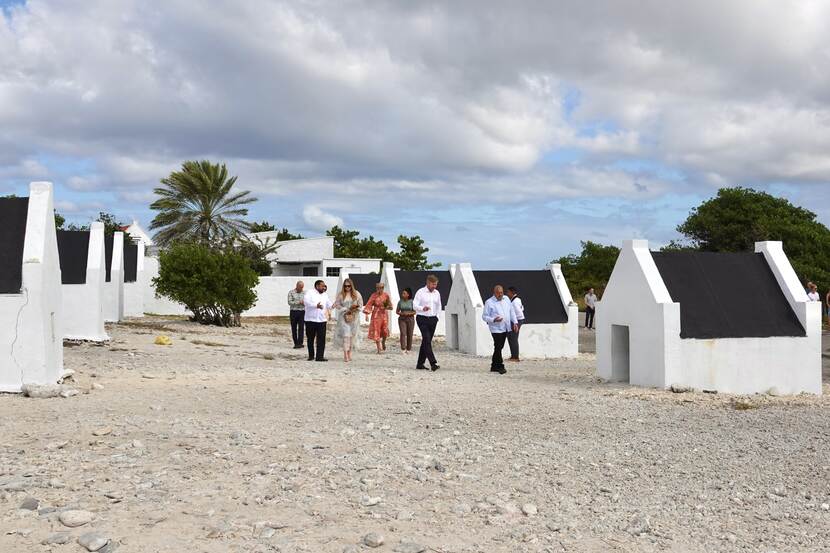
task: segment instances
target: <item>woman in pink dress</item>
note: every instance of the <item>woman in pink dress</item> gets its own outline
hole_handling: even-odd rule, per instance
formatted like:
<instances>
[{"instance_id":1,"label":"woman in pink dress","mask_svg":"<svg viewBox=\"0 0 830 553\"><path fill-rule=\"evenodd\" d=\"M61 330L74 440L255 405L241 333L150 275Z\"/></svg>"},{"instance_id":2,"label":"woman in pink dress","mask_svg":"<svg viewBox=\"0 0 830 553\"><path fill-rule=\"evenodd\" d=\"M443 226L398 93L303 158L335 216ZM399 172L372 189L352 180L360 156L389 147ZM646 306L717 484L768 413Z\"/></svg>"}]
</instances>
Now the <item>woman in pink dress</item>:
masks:
<instances>
[{"instance_id":1,"label":"woman in pink dress","mask_svg":"<svg viewBox=\"0 0 830 553\"><path fill-rule=\"evenodd\" d=\"M369 339L375 341L377 348L377 353L380 354L386 350L386 339L390 336L389 325L389 318L388 311L392 308L390 296L384 291L384 284L379 281L376 285L376 290L365 303L364 311L367 321L370 321L368 335Z\"/></svg>"}]
</instances>

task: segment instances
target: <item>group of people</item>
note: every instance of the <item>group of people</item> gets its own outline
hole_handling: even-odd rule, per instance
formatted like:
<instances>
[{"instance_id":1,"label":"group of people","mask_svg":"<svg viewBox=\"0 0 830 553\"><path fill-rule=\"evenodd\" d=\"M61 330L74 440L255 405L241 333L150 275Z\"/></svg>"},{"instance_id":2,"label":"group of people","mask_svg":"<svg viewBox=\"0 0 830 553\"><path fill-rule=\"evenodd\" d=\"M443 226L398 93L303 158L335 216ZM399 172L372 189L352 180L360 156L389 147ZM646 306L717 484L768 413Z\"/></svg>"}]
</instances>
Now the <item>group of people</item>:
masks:
<instances>
[{"instance_id":1,"label":"group of people","mask_svg":"<svg viewBox=\"0 0 830 553\"><path fill-rule=\"evenodd\" d=\"M342 287L333 300L328 295L326 283L322 280L316 280L313 290L304 290L304 282L299 280L288 294L292 337L295 349L302 349L305 338L309 361L325 362L327 324L331 319L335 320L333 344L342 349L344 362L351 362L353 351L359 346L361 339L360 316L363 315L368 323L368 339L374 341L379 355L386 351L386 342L389 335L389 313L393 308L391 299L382 282L378 282L374 293L365 301L350 279L345 278ZM401 289L400 300L395 308L400 332L400 347L403 354L411 353L415 326L419 329L422 338L415 369L437 371L440 367L431 346L442 307L441 293L437 288L439 281L435 275L428 275L424 286L415 293L409 288ZM510 361L519 361L519 331L524 321L524 307L515 287L509 287L506 296L501 285L495 287L494 296L486 301L483 317L493 336L495 346L490 371L506 374L502 353L506 341L510 345Z\"/></svg>"},{"instance_id":2,"label":"group of people","mask_svg":"<svg viewBox=\"0 0 830 553\"><path fill-rule=\"evenodd\" d=\"M326 283L322 280L316 280L313 290L305 291L303 282L299 281L288 294L291 330L295 349L303 349L304 337L307 343L309 361L327 362L325 355L327 324L330 319L335 319L333 345L342 349L344 362L352 361L352 354L361 342L360 318L362 314L369 324L368 339L375 342L378 354L384 353L389 335L389 313L393 308L391 299L382 282L378 282L374 293L365 301L349 278L343 280L342 288L333 300L328 295ZM415 325L419 327L422 337L416 368L425 370L428 361L432 372L440 368L432 348L432 342L442 305L437 276L429 275L424 286L415 295L409 287L401 291L401 299L395 308L398 319L401 353L406 354L411 353Z\"/></svg>"}]
</instances>

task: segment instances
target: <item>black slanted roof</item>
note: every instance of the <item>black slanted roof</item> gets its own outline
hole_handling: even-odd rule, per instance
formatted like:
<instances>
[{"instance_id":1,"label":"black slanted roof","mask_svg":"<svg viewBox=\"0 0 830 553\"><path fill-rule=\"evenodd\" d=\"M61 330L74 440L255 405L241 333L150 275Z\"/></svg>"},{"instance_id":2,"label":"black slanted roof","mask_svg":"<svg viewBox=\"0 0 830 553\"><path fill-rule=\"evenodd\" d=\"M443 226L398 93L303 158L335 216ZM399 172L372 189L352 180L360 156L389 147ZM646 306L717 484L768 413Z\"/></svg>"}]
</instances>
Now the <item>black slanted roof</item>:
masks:
<instances>
[{"instance_id":1,"label":"black slanted roof","mask_svg":"<svg viewBox=\"0 0 830 553\"><path fill-rule=\"evenodd\" d=\"M368 300L371 294L375 292L375 284L380 281L380 275L376 273L369 273L367 274L350 274L349 277L356 289L361 295L364 302ZM339 289L335 295L340 293Z\"/></svg>"},{"instance_id":2,"label":"black slanted roof","mask_svg":"<svg viewBox=\"0 0 830 553\"><path fill-rule=\"evenodd\" d=\"M518 270L514 271L473 271L483 302L493 295L493 288L500 283L507 292L508 287L513 286L518 289L518 294L522 301L525 313L525 324L562 324L568 322L568 314L562 301L550 270Z\"/></svg>"},{"instance_id":3,"label":"black slanted roof","mask_svg":"<svg viewBox=\"0 0 830 553\"><path fill-rule=\"evenodd\" d=\"M105 282L111 282L111 273L114 243L114 235L110 234L105 237Z\"/></svg>"},{"instance_id":4,"label":"black slanted roof","mask_svg":"<svg viewBox=\"0 0 830 553\"><path fill-rule=\"evenodd\" d=\"M696 338L700 339L787 336L806 336L805 331L786 299L763 255L759 253L665 252L652 252L653 259L673 301L680 304L681 322L681 338Z\"/></svg>"},{"instance_id":5,"label":"black slanted roof","mask_svg":"<svg viewBox=\"0 0 830 553\"><path fill-rule=\"evenodd\" d=\"M0 198L0 294L20 294L22 286L22 268L28 209L28 198Z\"/></svg>"},{"instance_id":6,"label":"black slanted roof","mask_svg":"<svg viewBox=\"0 0 830 553\"><path fill-rule=\"evenodd\" d=\"M395 271L398 288L398 292L406 288L411 288L414 296L418 290L425 286L428 275L435 275L439 280L437 288L441 296L442 309L446 307L452 284L452 279L449 271L401 271Z\"/></svg>"},{"instance_id":7,"label":"black slanted roof","mask_svg":"<svg viewBox=\"0 0 830 553\"><path fill-rule=\"evenodd\" d=\"M90 233L89 231L71 231L57 230L57 240L62 284L85 284L86 278Z\"/></svg>"},{"instance_id":8,"label":"black slanted roof","mask_svg":"<svg viewBox=\"0 0 830 553\"><path fill-rule=\"evenodd\" d=\"M124 276L125 282L136 282L137 278L137 266L138 246L125 234L124 241Z\"/></svg>"}]
</instances>

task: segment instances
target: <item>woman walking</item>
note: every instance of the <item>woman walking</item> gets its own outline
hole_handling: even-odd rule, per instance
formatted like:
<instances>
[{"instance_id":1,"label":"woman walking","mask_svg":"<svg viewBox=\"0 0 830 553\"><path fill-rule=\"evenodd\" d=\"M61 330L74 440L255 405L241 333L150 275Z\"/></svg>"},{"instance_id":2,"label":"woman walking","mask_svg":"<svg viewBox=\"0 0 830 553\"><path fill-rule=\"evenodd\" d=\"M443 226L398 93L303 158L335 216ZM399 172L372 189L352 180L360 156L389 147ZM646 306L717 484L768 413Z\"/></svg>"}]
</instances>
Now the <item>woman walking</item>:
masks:
<instances>
[{"instance_id":1,"label":"woman walking","mask_svg":"<svg viewBox=\"0 0 830 553\"><path fill-rule=\"evenodd\" d=\"M400 332L401 351L405 354L410 352L412 348L412 343L415 324L415 313L413 302L413 293L411 288L406 288L401 291L401 299L398 304L396 311Z\"/></svg>"},{"instance_id":2,"label":"woman walking","mask_svg":"<svg viewBox=\"0 0 830 553\"><path fill-rule=\"evenodd\" d=\"M369 339L375 341L377 348L377 353L380 354L386 350L386 340L389 335L389 319L388 310L392 310L391 300L389 296L384 290L384 285L381 281L376 284L376 290L365 304L364 311L366 315L366 320L370 322L368 334Z\"/></svg>"},{"instance_id":3,"label":"woman walking","mask_svg":"<svg viewBox=\"0 0 830 553\"><path fill-rule=\"evenodd\" d=\"M344 279L343 286L332 307L336 310L336 326L334 340L334 346L343 348L345 362L350 362L352 358L352 350L358 347L360 340L360 326L359 313L364 304L361 294L355 289L351 279Z\"/></svg>"}]
</instances>

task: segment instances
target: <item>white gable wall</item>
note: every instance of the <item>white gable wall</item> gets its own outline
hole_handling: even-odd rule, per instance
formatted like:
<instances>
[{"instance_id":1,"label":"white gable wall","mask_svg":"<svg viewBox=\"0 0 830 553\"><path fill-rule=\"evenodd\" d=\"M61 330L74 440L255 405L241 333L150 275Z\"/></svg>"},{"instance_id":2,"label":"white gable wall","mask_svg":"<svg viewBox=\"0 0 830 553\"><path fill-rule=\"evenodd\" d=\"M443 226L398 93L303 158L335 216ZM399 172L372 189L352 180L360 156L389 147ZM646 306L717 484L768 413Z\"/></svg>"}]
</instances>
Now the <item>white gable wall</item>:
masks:
<instances>
[{"instance_id":1,"label":"white gable wall","mask_svg":"<svg viewBox=\"0 0 830 553\"><path fill-rule=\"evenodd\" d=\"M114 232L113 253L111 263L111 278L110 282L105 282L104 288L105 292L104 299L104 314L106 322L118 322L124 318L124 256L123 245L124 236L123 232Z\"/></svg>"},{"instance_id":2,"label":"white gable wall","mask_svg":"<svg viewBox=\"0 0 830 553\"><path fill-rule=\"evenodd\" d=\"M775 242L756 243L756 252L763 253L795 313L805 326L807 337L680 339L680 304L673 303L650 254L646 240L625 241L603 297L597 308L597 359L599 376L611 380L620 380L612 371L612 325L628 325L630 334L629 352L631 384L646 386L667 387L673 384L728 393L764 393L775 387L782 394L821 393L821 302L809 302L780 244Z\"/></svg>"},{"instance_id":3,"label":"white gable wall","mask_svg":"<svg viewBox=\"0 0 830 553\"><path fill-rule=\"evenodd\" d=\"M45 384L57 382L63 369L63 354L61 310L61 278L54 217L52 185L46 182L32 182L30 188L22 271L22 293L0 295L0 392L19 392L24 383Z\"/></svg>"},{"instance_id":4,"label":"white gable wall","mask_svg":"<svg viewBox=\"0 0 830 553\"><path fill-rule=\"evenodd\" d=\"M130 317L141 317L145 313L144 309L145 287L148 286L144 272L145 266L145 246L142 241L136 242L137 250L136 282L124 282L124 315Z\"/></svg>"},{"instance_id":5,"label":"white gable wall","mask_svg":"<svg viewBox=\"0 0 830 553\"><path fill-rule=\"evenodd\" d=\"M99 222L93 222L90 231L86 278L86 282L82 284L65 284L61 285L62 293L62 306L63 334L64 338L74 340L107 341L110 337L106 334L104 322L103 304L105 277L105 263L104 224Z\"/></svg>"}]
</instances>

